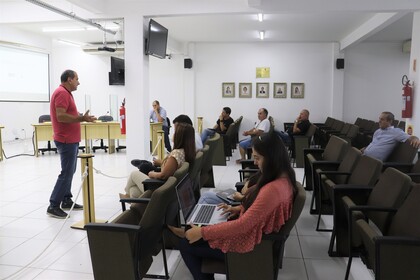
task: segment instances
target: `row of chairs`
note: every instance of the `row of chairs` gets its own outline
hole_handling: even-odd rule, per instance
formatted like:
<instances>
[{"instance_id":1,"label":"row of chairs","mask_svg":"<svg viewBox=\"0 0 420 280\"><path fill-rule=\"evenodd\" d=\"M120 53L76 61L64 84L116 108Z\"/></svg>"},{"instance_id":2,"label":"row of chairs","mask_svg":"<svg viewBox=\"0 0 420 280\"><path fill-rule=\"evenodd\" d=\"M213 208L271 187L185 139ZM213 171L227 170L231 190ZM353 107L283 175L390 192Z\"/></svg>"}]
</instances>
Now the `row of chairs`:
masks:
<instances>
[{"instance_id":1,"label":"row of chairs","mask_svg":"<svg viewBox=\"0 0 420 280\"><path fill-rule=\"evenodd\" d=\"M175 191L176 185L186 176L197 182L201 180L196 177L203 177L205 162L210 160L204 159L210 147L206 144L203 150L198 152L194 163L191 167L186 163L171 177L160 186L151 188L145 185L146 190L141 199L121 199L123 210L122 214L109 224L90 224L86 225L95 279L113 279L117 278L130 279L140 279L144 277L169 279L165 250L172 237L167 233L166 224L179 224L178 215L179 211ZM291 217L278 233L264 235L261 243L251 252L245 254L231 253L226 254L225 262L206 259L202 265L202 271L209 273L222 273L227 275L227 279L248 279L252 278L271 279L277 279L278 270L282 267L282 262L285 243L305 204L306 192L299 183L297 193L295 197ZM150 275L146 274L152 262L152 257L158 254L162 249L165 275ZM125 202L132 202L130 210L125 209ZM217 134L207 142L216 142L219 135ZM202 183L198 183L199 187L195 191L199 191ZM119 257L117 261L114 257L117 253Z\"/></svg>"},{"instance_id":2,"label":"row of chairs","mask_svg":"<svg viewBox=\"0 0 420 280\"><path fill-rule=\"evenodd\" d=\"M365 206L358 207L354 205L369 205L377 208L390 207L399 207L406 196L413 182L419 182L420 176L420 160L416 164L412 163L417 152L409 143L402 143L398 145L388 159L387 163L362 155L359 150L351 146L343 140L333 135L319 158L315 158L312 150L307 154L306 159L310 171L306 180L307 183L312 181L313 193L311 204L311 213L319 215L316 230L321 231L332 231L328 252L330 256L352 256L356 253L365 253L357 249L361 244L360 238L355 233L354 221L363 217L367 220L373 220L383 233L387 233L388 214L373 214L367 213L365 217L355 210L365 210ZM333 214L333 229L320 228L321 215ZM411 230L409 234L410 238L414 238L414 244L420 247L420 232ZM403 255L413 253L405 248L399 253ZM392 250L398 250L402 248L397 241ZM419 254L419 248L414 248L414 254ZM394 278L385 278L380 277L375 279L396 279ZM395 168L409 173L405 174ZM372 250L368 256L372 258ZM349 209L353 209L351 215ZM347 275L350 268L349 264Z\"/></svg>"}]
</instances>

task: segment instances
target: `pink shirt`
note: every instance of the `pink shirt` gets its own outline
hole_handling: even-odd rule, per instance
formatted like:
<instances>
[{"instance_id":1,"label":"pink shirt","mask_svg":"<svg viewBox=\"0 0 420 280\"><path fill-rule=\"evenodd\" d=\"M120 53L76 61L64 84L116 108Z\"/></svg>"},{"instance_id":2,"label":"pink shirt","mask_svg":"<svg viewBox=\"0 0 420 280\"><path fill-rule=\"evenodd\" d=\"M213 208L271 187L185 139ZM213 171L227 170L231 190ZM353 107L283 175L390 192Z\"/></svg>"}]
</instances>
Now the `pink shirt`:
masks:
<instances>
[{"instance_id":1,"label":"pink shirt","mask_svg":"<svg viewBox=\"0 0 420 280\"><path fill-rule=\"evenodd\" d=\"M73 96L64 86L60 85L54 92L51 98L50 107L50 112L53 129L53 140L63 143L76 143L80 142L81 138L81 128L80 123L62 123L57 120L56 112L56 108L64 108L67 114L78 116L79 114L76 107Z\"/></svg>"},{"instance_id":2,"label":"pink shirt","mask_svg":"<svg viewBox=\"0 0 420 280\"><path fill-rule=\"evenodd\" d=\"M203 239L208 241L210 247L220 249L224 252L236 252L243 253L252 251L255 246L261 242L262 234L267 234L279 231L282 226L291 216L293 200L293 188L288 179L283 177L275 180L262 187L253 204L249 207L247 211L243 213L243 208L239 218L235 220L215 225L204 227L201 230Z\"/></svg>"}]
</instances>

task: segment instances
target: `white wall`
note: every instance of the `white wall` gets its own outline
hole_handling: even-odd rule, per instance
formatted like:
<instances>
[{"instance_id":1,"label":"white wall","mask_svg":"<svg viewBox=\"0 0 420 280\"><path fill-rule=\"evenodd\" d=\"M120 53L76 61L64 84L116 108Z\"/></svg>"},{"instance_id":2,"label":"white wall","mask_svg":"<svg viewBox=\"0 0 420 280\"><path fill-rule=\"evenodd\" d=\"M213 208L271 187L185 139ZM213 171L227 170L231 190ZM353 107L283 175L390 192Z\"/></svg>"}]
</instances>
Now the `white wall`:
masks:
<instances>
[{"instance_id":1,"label":"white wall","mask_svg":"<svg viewBox=\"0 0 420 280\"><path fill-rule=\"evenodd\" d=\"M273 118L278 129L283 130L283 122L293 121L304 107L311 112L310 120L315 121L323 121L331 112L330 101L332 94L332 80L333 59L331 54L332 50L331 44L313 43L314 44L256 43L254 44L196 44L194 62L196 90L196 116L204 116L204 127L213 126L223 107L228 105L232 110L231 116L235 119L242 115L243 119L241 130L249 129L257 119L257 110L261 107L265 107ZM301 82L305 84L305 99L290 99L291 82ZM287 82L287 99L272 98L273 82ZM270 98L256 98L256 82L267 82L270 86ZM253 98L238 98L238 87L241 82L251 82ZM222 98L222 82L235 82L235 98ZM256 79L256 67L270 67L270 78Z\"/></svg>"},{"instance_id":2,"label":"white wall","mask_svg":"<svg viewBox=\"0 0 420 280\"><path fill-rule=\"evenodd\" d=\"M394 113L396 119L401 119L401 98L402 88L401 79L403 75L408 75L410 54L402 52L402 43L361 43L345 51L344 97L344 120L348 122L354 122L357 116L376 121L382 111L389 111Z\"/></svg>"},{"instance_id":3,"label":"white wall","mask_svg":"<svg viewBox=\"0 0 420 280\"><path fill-rule=\"evenodd\" d=\"M49 37L38 36L31 33L21 31L16 29L2 28L0 35L0 40L23 44L41 49L50 54L50 96L60 83L60 75L66 69L71 69L77 71L81 83L78 89L74 94L78 109L82 113L85 109L85 95L91 95L91 112L97 116L105 114L110 108L109 95L117 95L120 103L124 95L124 87L120 86L109 86L108 81L108 73L110 70L110 59L109 55L92 55L84 53L79 47L70 47L57 43L53 43ZM0 124L5 126L2 132L4 141L12 140L16 137L23 138L32 136L32 129L31 124L38 123L38 117L43 114L49 114L49 103L21 102L0 102Z\"/></svg>"},{"instance_id":4,"label":"white wall","mask_svg":"<svg viewBox=\"0 0 420 280\"><path fill-rule=\"evenodd\" d=\"M245 116L241 130L251 127L257 117L257 108L266 107L274 118L278 128L282 130L283 122L293 120L302 108L310 109L312 122L322 122L332 111L331 106L334 60L332 45L319 43L308 44L268 43L261 42L253 44L210 44L198 43L194 45L193 70L183 69L183 55L174 55L171 60L150 59L150 100L158 99L168 112L168 116L172 119L179 114L188 113L195 123L197 116L204 116L204 127L213 126L223 106L232 107L232 117ZM344 85L344 120L353 122L357 116L376 119L380 111L389 110L399 116L401 88L400 80L402 75L408 73L409 55L402 53L400 44L364 43L348 49L345 54L346 59ZM17 42L40 47L49 50L51 54L51 92L58 86L60 73L65 69L70 68L78 72L81 84L75 94L79 110L84 111L84 95L91 95L91 111L98 116L109 110L109 94L117 94L120 102L124 96L124 86L108 86L109 57L85 54L81 49L53 44L49 38L26 33L16 30L2 29L0 40ZM32 130L30 124L37 122L38 116L49 111L49 103L20 103L0 102L0 124L7 126L3 131L3 136L6 141L14 138L16 134L23 138L22 127L28 135ZM288 82L288 97L284 99L273 99L272 94L273 82ZM305 82L305 99L290 99L290 82ZM249 99L238 98L238 87L240 82L251 82L253 86L253 97ZM270 82L270 97L264 99L255 97L256 82ZM235 98L222 98L221 88L222 82L235 82L236 87ZM270 67L271 77L267 79L256 79L256 67ZM194 99L193 108L189 105ZM196 79L189 79L190 75ZM193 87L195 92L190 92Z\"/></svg>"},{"instance_id":5,"label":"white wall","mask_svg":"<svg viewBox=\"0 0 420 280\"><path fill-rule=\"evenodd\" d=\"M33 129L30 124L38 122L38 117L49 112L49 103L27 102L0 102L0 124L6 126L2 131L2 136L5 141L11 140L17 138L31 137ZM50 53L52 48L50 39L42 36L37 36L30 33L7 27L2 27L0 34L0 41L4 41L14 43L30 46L39 51ZM51 54L50 56L50 65L51 63Z\"/></svg>"}]
</instances>

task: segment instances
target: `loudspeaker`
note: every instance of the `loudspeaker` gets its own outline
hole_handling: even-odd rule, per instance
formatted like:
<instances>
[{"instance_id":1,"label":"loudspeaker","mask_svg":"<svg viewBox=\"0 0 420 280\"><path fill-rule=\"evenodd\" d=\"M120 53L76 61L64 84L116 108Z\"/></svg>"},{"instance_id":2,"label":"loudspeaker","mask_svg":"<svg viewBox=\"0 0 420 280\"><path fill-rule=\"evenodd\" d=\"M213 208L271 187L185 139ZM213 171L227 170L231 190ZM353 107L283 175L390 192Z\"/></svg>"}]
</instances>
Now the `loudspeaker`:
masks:
<instances>
[{"instance_id":1,"label":"loudspeaker","mask_svg":"<svg viewBox=\"0 0 420 280\"><path fill-rule=\"evenodd\" d=\"M344 69L344 59L342 58L340 58L336 60L336 69Z\"/></svg>"},{"instance_id":2,"label":"loudspeaker","mask_svg":"<svg viewBox=\"0 0 420 280\"><path fill-rule=\"evenodd\" d=\"M184 60L184 68L187 69L191 69L192 67L192 59L187 58L185 59Z\"/></svg>"}]
</instances>

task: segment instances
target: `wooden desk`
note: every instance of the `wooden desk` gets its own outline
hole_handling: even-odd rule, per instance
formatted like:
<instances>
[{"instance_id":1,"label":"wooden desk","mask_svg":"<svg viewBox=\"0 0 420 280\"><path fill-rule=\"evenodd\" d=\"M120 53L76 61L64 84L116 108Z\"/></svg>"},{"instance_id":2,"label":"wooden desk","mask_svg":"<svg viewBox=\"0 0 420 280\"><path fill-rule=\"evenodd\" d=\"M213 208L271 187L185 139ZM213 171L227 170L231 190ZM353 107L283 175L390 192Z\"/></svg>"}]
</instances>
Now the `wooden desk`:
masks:
<instances>
[{"instance_id":1,"label":"wooden desk","mask_svg":"<svg viewBox=\"0 0 420 280\"><path fill-rule=\"evenodd\" d=\"M1 130L5 127L4 126L0 126L0 161L4 160L3 159L3 155L2 142L2 134Z\"/></svg>"},{"instance_id":2,"label":"wooden desk","mask_svg":"<svg viewBox=\"0 0 420 280\"><path fill-rule=\"evenodd\" d=\"M108 146L108 150L110 154L115 152L115 139L126 139L126 135L121 133L120 123L118 122L108 122Z\"/></svg>"},{"instance_id":3,"label":"wooden desk","mask_svg":"<svg viewBox=\"0 0 420 280\"><path fill-rule=\"evenodd\" d=\"M108 153L110 154L115 152L115 139L125 139L125 135L120 134L120 126L119 122L101 122L87 123L83 122L85 123L81 123L81 139L85 141L86 148L86 152L89 153L91 149L90 140L95 139L108 139L109 146ZM35 155L38 156L38 141L53 141L53 131L51 122L46 122L48 123L32 124L34 128L35 133Z\"/></svg>"},{"instance_id":4,"label":"wooden desk","mask_svg":"<svg viewBox=\"0 0 420 280\"><path fill-rule=\"evenodd\" d=\"M53 141L53 133L52 126L51 122L44 122L46 123L34 124L31 125L34 127L34 132L35 140L34 138L35 150L35 156L38 157L38 142L41 141Z\"/></svg>"}]
</instances>

